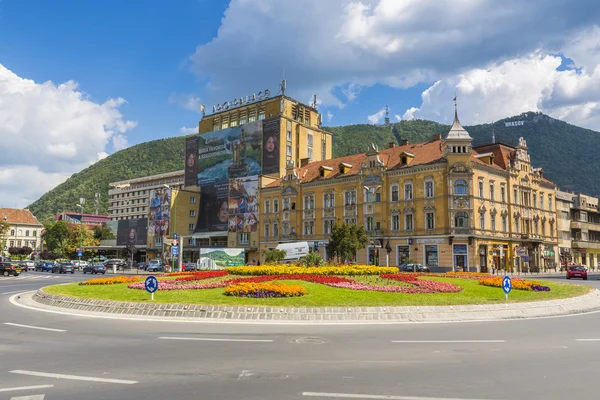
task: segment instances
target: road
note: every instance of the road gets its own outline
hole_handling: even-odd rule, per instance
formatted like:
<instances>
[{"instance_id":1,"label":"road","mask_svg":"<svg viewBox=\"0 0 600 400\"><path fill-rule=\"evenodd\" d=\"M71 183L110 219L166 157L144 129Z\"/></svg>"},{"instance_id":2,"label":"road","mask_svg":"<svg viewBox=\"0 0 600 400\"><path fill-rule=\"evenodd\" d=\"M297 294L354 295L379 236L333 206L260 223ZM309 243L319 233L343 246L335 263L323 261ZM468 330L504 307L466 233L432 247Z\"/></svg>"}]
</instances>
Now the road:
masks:
<instances>
[{"instance_id":1,"label":"road","mask_svg":"<svg viewBox=\"0 0 600 400\"><path fill-rule=\"evenodd\" d=\"M0 277L0 399L43 400L117 399L122 400L161 399L259 400L396 399L536 399L597 398L593 377L600 368L600 313L560 318L490 322L430 324L318 326L143 322L75 317L19 308L9 303L9 298L19 292L33 290L49 284L81 280L88 277L79 273L65 276L29 272L19 277ZM600 282L595 276L586 283L598 287Z\"/></svg>"}]
</instances>

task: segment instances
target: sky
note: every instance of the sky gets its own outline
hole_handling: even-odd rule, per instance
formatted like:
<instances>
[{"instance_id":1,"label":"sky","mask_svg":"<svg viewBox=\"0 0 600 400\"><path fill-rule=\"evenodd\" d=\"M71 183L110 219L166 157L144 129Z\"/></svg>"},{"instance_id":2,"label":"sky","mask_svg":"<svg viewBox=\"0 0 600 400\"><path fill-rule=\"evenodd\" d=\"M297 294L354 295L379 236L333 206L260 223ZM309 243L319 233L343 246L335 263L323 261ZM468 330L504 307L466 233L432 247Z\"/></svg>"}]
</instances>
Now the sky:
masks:
<instances>
[{"instance_id":1,"label":"sky","mask_svg":"<svg viewBox=\"0 0 600 400\"><path fill-rule=\"evenodd\" d=\"M27 0L0 0L0 207L25 207L73 174L116 151L149 140L193 133L197 128L202 103L210 111L214 104L269 89L276 94L280 80L286 78L288 95L308 103L316 93L325 126L383 122L385 104L389 105L391 120L426 119L451 123L455 93L458 98L460 120L466 125L484 123L530 111L540 111L576 125L600 131L600 2L596 0L375 0L137 0L133 1Z\"/></svg>"}]
</instances>

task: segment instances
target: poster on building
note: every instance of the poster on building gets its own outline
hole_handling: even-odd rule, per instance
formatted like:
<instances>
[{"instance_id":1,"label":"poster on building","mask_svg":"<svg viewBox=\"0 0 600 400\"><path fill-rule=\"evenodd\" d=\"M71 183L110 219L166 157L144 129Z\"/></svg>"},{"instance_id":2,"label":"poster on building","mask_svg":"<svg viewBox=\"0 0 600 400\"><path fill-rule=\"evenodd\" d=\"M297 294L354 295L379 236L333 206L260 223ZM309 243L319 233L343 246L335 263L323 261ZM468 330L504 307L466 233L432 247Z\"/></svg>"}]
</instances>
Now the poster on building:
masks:
<instances>
[{"instance_id":1,"label":"poster on building","mask_svg":"<svg viewBox=\"0 0 600 400\"><path fill-rule=\"evenodd\" d=\"M196 228L196 232L204 232L227 231L228 227L228 220L229 214L228 210L229 202L229 183L225 182L203 187L200 194L200 201L198 217Z\"/></svg>"},{"instance_id":2,"label":"poster on building","mask_svg":"<svg viewBox=\"0 0 600 400\"><path fill-rule=\"evenodd\" d=\"M263 121L263 150L262 173L266 175L271 174L279 174L280 164L280 130L281 120L277 118L275 119L267 120Z\"/></svg>"},{"instance_id":3,"label":"poster on building","mask_svg":"<svg viewBox=\"0 0 600 400\"><path fill-rule=\"evenodd\" d=\"M119 220L118 223L116 244L119 246L126 245L138 245L136 246L146 245L148 233L148 218L140 218L138 219Z\"/></svg>"},{"instance_id":4,"label":"poster on building","mask_svg":"<svg viewBox=\"0 0 600 400\"><path fill-rule=\"evenodd\" d=\"M186 140L186 157L185 164L184 183L186 187L191 186L196 186L197 182L198 168L198 136Z\"/></svg>"},{"instance_id":5,"label":"poster on building","mask_svg":"<svg viewBox=\"0 0 600 400\"><path fill-rule=\"evenodd\" d=\"M258 176L251 176L231 179L229 187L229 232L256 232L258 228L259 202Z\"/></svg>"},{"instance_id":6,"label":"poster on building","mask_svg":"<svg viewBox=\"0 0 600 400\"><path fill-rule=\"evenodd\" d=\"M202 248L200 251L200 257L198 261L198 267L202 269L219 270L224 269L229 266L241 266L245 264L245 250L240 248Z\"/></svg>"},{"instance_id":7,"label":"poster on building","mask_svg":"<svg viewBox=\"0 0 600 400\"><path fill-rule=\"evenodd\" d=\"M168 236L169 234L170 211L171 197L172 194L170 189L164 188L162 189L158 189L150 190L149 213L149 226L148 230L149 236Z\"/></svg>"},{"instance_id":8,"label":"poster on building","mask_svg":"<svg viewBox=\"0 0 600 400\"><path fill-rule=\"evenodd\" d=\"M226 182L230 179L255 175L259 175L263 172L261 167L262 149L262 120L216 131L205 133L198 136L198 180L197 185L201 187L212 186L218 183Z\"/></svg>"}]
</instances>

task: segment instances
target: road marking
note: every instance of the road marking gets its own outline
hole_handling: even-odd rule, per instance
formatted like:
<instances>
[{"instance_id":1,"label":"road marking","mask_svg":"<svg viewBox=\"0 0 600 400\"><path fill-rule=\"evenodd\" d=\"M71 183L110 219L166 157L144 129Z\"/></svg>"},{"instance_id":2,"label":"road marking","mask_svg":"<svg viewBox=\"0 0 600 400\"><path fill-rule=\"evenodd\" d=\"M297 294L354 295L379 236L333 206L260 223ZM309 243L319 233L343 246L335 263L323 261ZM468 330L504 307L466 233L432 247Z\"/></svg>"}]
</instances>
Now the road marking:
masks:
<instances>
[{"instance_id":1,"label":"road marking","mask_svg":"<svg viewBox=\"0 0 600 400\"><path fill-rule=\"evenodd\" d=\"M0 392L16 391L27 390L41 389L48 388L52 388L55 386L51 384L49 385L42 385L28 386L18 387L4 388L0 389Z\"/></svg>"},{"instance_id":2,"label":"road marking","mask_svg":"<svg viewBox=\"0 0 600 400\"><path fill-rule=\"evenodd\" d=\"M485 400L483 399L476 399L454 398L421 397L409 396L380 395L359 394L341 393L333 393L311 392L303 392L302 395L309 397L319 397L336 398L359 399L367 399L400 400Z\"/></svg>"},{"instance_id":3,"label":"road marking","mask_svg":"<svg viewBox=\"0 0 600 400\"><path fill-rule=\"evenodd\" d=\"M268 343L273 342L273 340L261 339L238 339L216 338L203 338L181 337L158 337L158 339L167 340L182 340L201 341L205 341L228 342L257 342Z\"/></svg>"},{"instance_id":4,"label":"road marking","mask_svg":"<svg viewBox=\"0 0 600 400\"><path fill-rule=\"evenodd\" d=\"M576 341L581 342L595 342L600 341L600 338L591 338L589 339L575 339Z\"/></svg>"},{"instance_id":5,"label":"road marking","mask_svg":"<svg viewBox=\"0 0 600 400\"><path fill-rule=\"evenodd\" d=\"M16 397L12 397L11 400L44 400L45 396L45 394L40 395L22 396Z\"/></svg>"},{"instance_id":6,"label":"road marking","mask_svg":"<svg viewBox=\"0 0 600 400\"><path fill-rule=\"evenodd\" d=\"M19 324L7 322L3 324L6 325L25 328L40 330L58 332L66 332L66 330L50 328L41 327L26 325Z\"/></svg>"},{"instance_id":7,"label":"road marking","mask_svg":"<svg viewBox=\"0 0 600 400\"><path fill-rule=\"evenodd\" d=\"M238 380L242 380L242 379L250 377L254 375L250 370L243 370L238 377Z\"/></svg>"},{"instance_id":8,"label":"road marking","mask_svg":"<svg viewBox=\"0 0 600 400\"><path fill-rule=\"evenodd\" d=\"M109 379L102 378L81 376L62 374L40 372L23 370L14 370L9 372L11 373L25 375L43 377L61 379L65 379L85 381L98 382L108 383L125 384L137 384L138 381L129 380Z\"/></svg>"},{"instance_id":9,"label":"road marking","mask_svg":"<svg viewBox=\"0 0 600 400\"><path fill-rule=\"evenodd\" d=\"M505 340L407 340L403 341L402 340L398 341L392 341L392 343L411 344L423 344L432 343L430 344L443 343L453 344L460 343L505 343Z\"/></svg>"},{"instance_id":10,"label":"road marking","mask_svg":"<svg viewBox=\"0 0 600 400\"><path fill-rule=\"evenodd\" d=\"M4 295L17 293L21 293L23 291L21 290L16 290L18 291L14 291L8 292L0 293L0 295ZM0 288L2 287L1 285Z\"/></svg>"}]
</instances>

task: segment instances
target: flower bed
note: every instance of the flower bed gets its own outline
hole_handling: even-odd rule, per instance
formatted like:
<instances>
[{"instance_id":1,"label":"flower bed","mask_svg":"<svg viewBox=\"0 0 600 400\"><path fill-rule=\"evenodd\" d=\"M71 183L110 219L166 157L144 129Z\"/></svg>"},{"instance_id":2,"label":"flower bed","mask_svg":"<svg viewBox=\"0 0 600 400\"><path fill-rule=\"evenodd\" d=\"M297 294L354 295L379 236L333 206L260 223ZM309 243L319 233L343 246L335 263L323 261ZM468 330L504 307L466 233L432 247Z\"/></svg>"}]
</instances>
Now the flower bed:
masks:
<instances>
[{"instance_id":1,"label":"flower bed","mask_svg":"<svg viewBox=\"0 0 600 400\"><path fill-rule=\"evenodd\" d=\"M249 276L292 274L327 275L343 275L347 276L366 275L372 275L391 274L396 273L399 269L392 267L379 267L363 265L326 266L314 267L306 267L294 265L266 265L262 266L251 266L227 267L226 270L229 274L236 275L251 275Z\"/></svg>"},{"instance_id":2,"label":"flower bed","mask_svg":"<svg viewBox=\"0 0 600 400\"><path fill-rule=\"evenodd\" d=\"M289 297L296 297L304 295L308 293L304 287L297 285L289 285L277 282L265 283L258 283L246 282L226 286L224 294L230 296L260 298Z\"/></svg>"},{"instance_id":3,"label":"flower bed","mask_svg":"<svg viewBox=\"0 0 600 400\"><path fill-rule=\"evenodd\" d=\"M200 272L190 273L186 276L182 276L175 279L175 281L182 282L188 281L203 280L207 279L216 278L228 275L228 273L224 270L219 270L215 271L204 271Z\"/></svg>"},{"instance_id":4,"label":"flower bed","mask_svg":"<svg viewBox=\"0 0 600 400\"><path fill-rule=\"evenodd\" d=\"M110 285L124 283L128 283L137 282L140 278L137 276L128 277L124 276L118 276L116 277L102 278L98 278L92 279L85 281L79 283L79 285Z\"/></svg>"},{"instance_id":5,"label":"flower bed","mask_svg":"<svg viewBox=\"0 0 600 400\"><path fill-rule=\"evenodd\" d=\"M189 284L182 283L178 283L174 281L158 281L158 290L193 290L210 289L226 287L228 285L227 282L222 281L218 282L214 282L203 284L196 283L196 284L191 283ZM137 283L133 283L127 286L130 289L145 290L145 282L139 282Z\"/></svg>"},{"instance_id":6,"label":"flower bed","mask_svg":"<svg viewBox=\"0 0 600 400\"><path fill-rule=\"evenodd\" d=\"M538 282L530 280L524 280L520 278L512 278L512 288L516 290L535 291L541 292L542 291L550 291L549 287L541 285ZM502 283L503 277L499 276L495 276L493 277L486 278L478 280L480 285L502 288Z\"/></svg>"}]
</instances>

